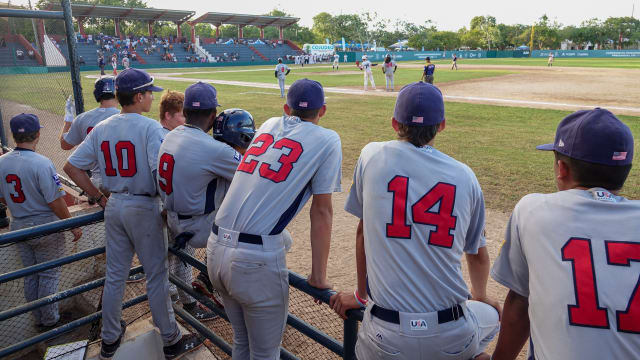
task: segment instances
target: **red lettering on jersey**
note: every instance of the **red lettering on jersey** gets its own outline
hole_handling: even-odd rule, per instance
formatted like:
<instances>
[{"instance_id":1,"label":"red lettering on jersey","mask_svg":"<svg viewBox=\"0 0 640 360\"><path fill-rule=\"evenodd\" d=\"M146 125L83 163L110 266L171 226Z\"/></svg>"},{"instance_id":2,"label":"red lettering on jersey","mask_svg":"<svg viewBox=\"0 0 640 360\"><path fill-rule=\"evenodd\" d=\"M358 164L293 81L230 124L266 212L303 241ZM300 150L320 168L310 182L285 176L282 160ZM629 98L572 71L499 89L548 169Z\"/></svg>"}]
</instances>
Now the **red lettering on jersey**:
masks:
<instances>
[{"instance_id":1,"label":"red lettering on jersey","mask_svg":"<svg viewBox=\"0 0 640 360\"><path fill-rule=\"evenodd\" d=\"M15 203L24 203L26 199L24 192L22 191L21 180L16 174L8 174L6 177L6 182L9 184L13 184L16 195L12 194L10 194L10 196L11 200Z\"/></svg>"},{"instance_id":2,"label":"red lettering on jersey","mask_svg":"<svg viewBox=\"0 0 640 360\"><path fill-rule=\"evenodd\" d=\"M303 151L302 145L298 142L294 140L286 138L284 138L277 141L273 146L274 149L281 149L286 148L290 149L289 154L284 154L280 156L279 161L281 165L279 170L276 172L270 168L271 165L267 163L262 163L260 167L260 173L261 177L266 178L276 183L278 183L286 180L293 168L293 164L298 160Z\"/></svg>"},{"instance_id":3,"label":"red lettering on jersey","mask_svg":"<svg viewBox=\"0 0 640 360\"><path fill-rule=\"evenodd\" d=\"M411 236L411 227L407 223L407 219L406 211L407 207L408 177L400 176L395 176L388 184L387 191L393 193L392 218L392 222L386 224L386 233L387 237L409 239Z\"/></svg>"},{"instance_id":4,"label":"red lettering on jersey","mask_svg":"<svg viewBox=\"0 0 640 360\"><path fill-rule=\"evenodd\" d=\"M103 153L104 158L105 162L105 175L108 176L117 176L117 173L113 166L111 156L110 146L109 141L103 141L101 144L101 150Z\"/></svg>"},{"instance_id":5,"label":"red lettering on jersey","mask_svg":"<svg viewBox=\"0 0 640 360\"><path fill-rule=\"evenodd\" d=\"M237 169L239 171L245 172L251 174L253 174L258 163L258 160L251 160L247 162L247 158L250 156L254 156L257 157L265 153L270 145L275 141L272 135L267 133L263 133L254 139L250 147L246 151L242 160ZM261 144L259 146L255 145L259 143Z\"/></svg>"},{"instance_id":6,"label":"red lettering on jersey","mask_svg":"<svg viewBox=\"0 0 640 360\"><path fill-rule=\"evenodd\" d=\"M105 176L117 176L119 171L121 177L133 177L137 172L135 153L135 145L129 141L120 141L116 143L115 150L118 163L118 171L114 169L111 157L110 141L103 141L101 144L101 151L103 152L105 163ZM127 168L124 167L124 151L127 155Z\"/></svg>"},{"instance_id":7,"label":"red lettering on jersey","mask_svg":"<svg viewBox=\"0 0 640 360\"><path fill-rule=\"evenodd\" d=\"M616 315L618 326L618 331L630 333L640 333L640 277L639 277L628 303L626 310L622 311L616 311ZM640 261L640 243L633 242L605 241L608 264L612 265L630 267L632 261Z\"/></svg>"},{"instance_id":8,"label":"red lettering on jersey","mask_svg":"<svg viewBox=\"0 0 640 360\"><path fill-rule=\"evenodd\" d=\"M599 306L596 278L596 274L593 261L593 257L590 239L576 238L571 238L565 244L562 249L562 260L572 262L574 282L574 288L576 301L576 305L568 305L569 321L571 325L589 327L609 329L609 325L607 309Z\"/></svg>"},{"instance_id":9,"label":"red lettering on jersey","mask_svg":"<svg viewBox=\"0 0 640 360\"><path fill-rule=\"evenodd\" d=\"M175 162L173 155L167 153L163 153L159 159L159 165L158 174L159 178L158 181L159 187L166 195L170 195L173 191L172 186L172 181L173 173ZM164 182L160 180L162 178Z\"/></svg>"}]
</instances>

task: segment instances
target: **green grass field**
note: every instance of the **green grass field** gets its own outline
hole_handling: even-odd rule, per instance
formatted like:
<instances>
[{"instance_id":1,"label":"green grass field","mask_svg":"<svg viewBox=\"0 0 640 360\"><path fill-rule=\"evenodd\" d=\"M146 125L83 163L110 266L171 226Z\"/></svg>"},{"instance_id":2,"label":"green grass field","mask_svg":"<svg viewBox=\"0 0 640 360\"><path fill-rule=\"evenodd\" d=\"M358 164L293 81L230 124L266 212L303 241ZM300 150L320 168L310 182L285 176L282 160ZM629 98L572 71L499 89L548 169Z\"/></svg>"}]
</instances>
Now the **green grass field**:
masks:
<instances>
[{"instance_id":1,"label":"green grass field","mask_svg":"<svg viewBox=\"0 0 640 360\"><path fill-rule=\"evenodd\" d=\"M571 111L564 111L508 107L446 102L447 129L436 138L436 148L469 165L477 175L485 195L488 208L509 212L520 197L532 192L555 192L552 154L535 151L536 145L553 141L556 125ZM396 138L390 124L395 102L395 97L389 97L335 94L329 93L327 99L328 112L319 124L339 132L343 147L343 177L346 183L350 181L355 163L363 146L372 141L383 141ZM64 102L60 84L48 75L28 75L2 76L2 83L9 91L0 91L0 97L62 115ZM279 98L279 90L221 85L216 85L223 108L241 107L252 113L258 125L270 117L282 115L283 100ZM273 73L272 72L220 73L225 79L272 82ZM640 199L640 171L636 167L631 173L623 194L634 199ZM97 106L92 97L93 79L82 77L86 110ZM622 120L629 125L636 139L640 139L640 117L620 116ZM157 84L167 89L184 91L189 82L158 80ZM156 94L154 106L148 116L158 119L157 108L161 94ZM322 82L328 86L326 78L336 78L324 75ZM360 84L361 76L356 74L356 84ZM385 84L381 81L379 87Z\"/></svg>"},{"instance_id":2,"label":"green grass field","mask_svg":"<svg viewBox=\"0 0 640 360\"><path fill-rule=\"evenodd\" d=\"M331 67L321 65L300 67L293 65L286 81L289 84L298 79L307 78L320 81L326 87L362 87L363 81L363 73L353 64L348 64L340 67L340 71L332 72ZM233 72L226 70L213 71L209 73L188 74L177 76L179 77L203 79L226 80L267 83L277 83L274 73L274 68L261 71L243 72ZM513 72L502 70L469 70L457 72L443 71L437 73L436 83L441 83L507 75ZM394 80L397 90L408 83L420 80L423 71L419 68L403 69L400 63ZM385 88L385 78L380 66L372 68L377 88Z\"/></svg>"}]
</instances>

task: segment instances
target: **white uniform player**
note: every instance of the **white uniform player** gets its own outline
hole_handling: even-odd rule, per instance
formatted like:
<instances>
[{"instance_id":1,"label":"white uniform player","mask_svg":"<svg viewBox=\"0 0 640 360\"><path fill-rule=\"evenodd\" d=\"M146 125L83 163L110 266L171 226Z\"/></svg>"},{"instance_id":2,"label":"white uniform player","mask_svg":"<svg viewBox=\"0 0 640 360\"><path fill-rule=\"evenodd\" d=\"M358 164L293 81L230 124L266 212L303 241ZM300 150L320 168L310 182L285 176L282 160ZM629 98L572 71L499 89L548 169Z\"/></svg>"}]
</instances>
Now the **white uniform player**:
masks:
<instances>
[{"instance_id":1,"label":"white uniform player","mask_svg":"<svg viewBox=\"0 0 640 360\"><path fill-rule=\"evenodd\" d=\"M282 59L280 57L278 60L278 64L275 69L275 76L278 80L279 88L280 88L281 98L284 98L285 94L285 83L286 75L288 75L290 71L290 70L287 65L282 63Z\"/></svg>"},{"instance_id":2,"label":"white uniform player","mask_svg":"<svg viewBox=\"0 0 640 360\"><path fill-rule=\"evenodd\" d=\"M327 288L326 269L331 232L331 193L340 191L341 167L341 144L337 133L316 125L326 111L322 86L318 82L305 79L294 82L290 87L284 109L287 116L269 119L261 126L238 168L229 190L216 216L215 227L208 246L208 269L213 286L219 290L234 331L233 359L274 359L279 357L279 347L287 319L289 286L285 255L292 241L285 228L312 195L311 216L312 270L309 281L312 286ZM308 118L302 119L295 114L304 114Z\"/></svg>"},{"instance_id":3,"label":"white uniform player","mask_svg":"<svg viewBox=\"0 0 640 360\"><path fill-rule=\"evenodd\" d=\"M333 62L332 69L337 71L338 69L339 71L339 56L338 54L334 54L334 58Z\"/></svg>"},{"instance_id":4,"label":"white uniform player","mask_svg":"<svg viewBox=\"0 0 640 360\"><path fill-rule=\"evenodd\" d=\"M606 109L580 110L566 117L558 126L554 143L540 146L539 150L551 150L555 152L554 171L558 192L547 194L530 194L522 198L515 207L507 227L504 244L492 270L492 278L510 289L505 301L501 334L493 357L497 360L515 359L526 340L530 337L529 358L541 360L558 359L637 359L640 347L640 294L638 290L638 271L640 267L640 201L627 199L618 195L632 167L634 140L630 129Z\"/></svg>"},{"instance_id":5,"label":"white uniform player","mask_svg":"<svg viewBox=\"0 0 640 360\"><path fill-rule=\"evenodd\" d=\"M347 54L344 54L343 58L343 62L347 63L348 62L348 58Z\"/></svg>"},{"instance_id":6,"label":"white uniform player","mask_svg":"<svg viewBox=\"0 0 640 360\"><path fill-rule=\"evenodd\" d=\"M41 128L38 117L32 114L20 114L10 119L10 127L17 146L15 150L0 157L0 202L7 205L12 217L10 231L31 227L71 217L63 198L65 194L53 164L49 159L35 152ZM18 243L18 249L24 268L64 256L64 236L61 232ZM24 294L27 303L57 293L60 268L54 268L24 277ZM37 325L42 332L54 328L59 320L58 303L51 303L32 311ZM79 229L74 229L75 242L82 234Z\"/></svg>"},{"instance_id":7,"label":"white uniform player","mask_svg":"<svg viewBox=\"0 0 640 360\"><path fill-rule=\"evenodd\" d=\"M550 51L548 58L548 67L549 67L553 66L554 54L551 52Z\"/></svg>"},{"instance_id":8,"label":"white uniform player","mask_svg":"<svg viewBox=\"0 0 640 360\"><path fill-rule=\"evenodd\" d=\"M123 71L116 79L117 94L123 112L98 124L69 158L64 170L74 182L90 195L96 197L100 206L105 207L105 216L107 268L103 297L103 317L101 359L111 359L119 347L125 327L121 321L121 307L125 284L134 253L138 256L147 276L147 293L154 323L159 329L164 345L165 357L172 359L201 345L202 341L193 335L183 336L176 323L170 299L167 269L167 240L163 235L159 199L157 195L155 176L158 153L163 137L163 129L157 121L144 117L140 113L150 111L153 99L152 92L163 90L153 85L153 79L144 71L131 68ZM84 170L92 169L97 163L103 175L103 187L112 194L108 201L91 183Z\"/></svg>"},{"instance_id":9,"label":"white uniform player","mask_svg":"<svg viewBox=\"0 0 640 360\"><path fill-rule=\"evenodd\" d=\"M117 56L118 55L114 54L111 59L111 63L113 70L113 74L114 76L117 75Z\"/></svg>"},{"instance_id":10,"label":"white uniform player","mask_svg":"<svg viewBox=\"0 0 640 360\"><path fill-rule=\"evenodd\" d=\"M359 307L368 303L356 346L356 354L359 359L449 359L469 360L480 354L498 332L499 315L486 296L489 261L484 235L484 200L478 181L470 168L434 148L432 136L419 137L416 130L426 127L433 136L444 128L444 103L440 91L432 85L419 82L404 87L399 93L392 124L401 139L365 145L355 167L353 182L344 210L360 218L356 240L358 275L358 289L353 293L341 293L331 298L331 306L342 316L347 309ZM462 276L461 259L466 252L473 287L471 295Z\"/></svg>"},{"instance_id":11,"label":"white uniform player","mask_svg":"<svg viewBox=\"0 0 640 360\"><path fill-rule=\"evenodd\" d=\"M372 71L372 64L368 59L367 55L363 55L362 58L362 62L360 66L360 69L364 71L364 90L366 91L368 88L368 79L371 84L372 88L375 90L376 88Z\"/></svg>"},{"instance_id":12,"label":"white uniform player","mask_svg":"<svg viewBox=\"0 0 640 360\"><path fill-rule=\"evenodd\" d=\"M115 78L112 76L107 76L97 79L94 85L94 96L100 107L84 112L73 119L73 114L75 111L67 111L70 116L65 116L65 124L61 138L61 148L64 150L69 150L83 142L89 132L100 122L120 112L117 106L117 101L115 98ZM91 181L96 187L100 188L102 183L99 167L97 165L91 170ZM72 122L68 121L69 117ZM73 99L70 97L68 101Z\"/></svg>"},{"instance_id":13,"label":"white uniform player","mask_svg":"<svg viewBox=\"0 0 640 360\"><path fill-rule=\"evenodd\" d=\"M383 64L382 70L385 75L386 85L386 91L394 91L394 74L397 69L397 65L393 59L392 61L391 55L387 54L387 55Z\"/></svg>"},{"instance_id":14,"label":"white uniform player","mask_svg":"<svg viewBox=\"0 0 640 360\"><path fill-rule=\"evenodd\" d=\"M128 69L130 66L130 61L128 57L126 56L124 56L122 60L122 64L124 68L124 69Z\"/></svg>"}]
</instances>

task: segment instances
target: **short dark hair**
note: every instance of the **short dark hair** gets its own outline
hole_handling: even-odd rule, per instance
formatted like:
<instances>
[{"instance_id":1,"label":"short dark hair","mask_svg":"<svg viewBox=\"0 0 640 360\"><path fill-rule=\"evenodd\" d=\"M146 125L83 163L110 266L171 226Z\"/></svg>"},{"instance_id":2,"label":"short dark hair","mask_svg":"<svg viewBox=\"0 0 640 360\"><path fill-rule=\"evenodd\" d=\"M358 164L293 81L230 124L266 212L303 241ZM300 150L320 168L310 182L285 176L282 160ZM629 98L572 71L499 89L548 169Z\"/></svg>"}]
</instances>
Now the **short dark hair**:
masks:
<instances>
[{"instance_id":1,"label":"short dark hair","mask_svg":"<svg viewBox=\"0 0 640 360\"><path fill-rule=\"evenodd\" d=\"M402 140L408 141L408 142L417 147L421 147L428 144L436 135L440 126L440 124L425 126L409 125L398 122L398 137Z\"/></svg>"},{"instance_id":2,"label":"short dark hair","mask_svg":"<svg viewBox=\"0 0 640 360\"><path fill-rule=\"evenodd\" d=\"M38 130L34 132L24 133L12 133L13 137L15 143L28 143L32 142L37 138L40 131Z\"/></svg>"},{"instance_id":3,"label":"short dark hair","mask_svg":"<svg viewBox=\"0 0 640 360\"><path fill-rule=\"evenodd\" d=\"M567 164L571 172L574 179L580 186L588 188L600 187L609 190L618 190L622 188L632 167L632 164L621 166L614 166L598 164L576 159L554 151L556 161L560 160Z\"/></svg>"},{"instance_id":4,"label":"short dark hair","mask_svg":"<svg viewBox=\"0 0 640 360\"><path fill-rule=\"evenodd\" d=\"M211 109L183 109L183 114L185 117L185 122L192 125L199 126L203 125L209 118L212 114L216 115L217 111L216 107Z\"/></svg>"},{"instance_id":5,"label":"short dark hair","mask_svg":"<svg viewBox=\"0 0 640 360\"><path fill-rule=\"evenodd\" d=\"M137 93L138 92L130 93L120 92L116 92L116 96L119 104L122 106L126 106L133 105L134 103L134 98Z\"/></svg>"},{"instance_id":6,"label":"short dark hair","mask_svg":"<svg viewBox=\"0 0 640 360\"><path fill-rule=\"evenodd\" d=\"M316 117L319 113L321 109L322 108L314 109L303 110L297 109L293 109L292 107L290 114L292 116L298 117L301 119L315 119Z\"/></svg>"},{"instance_id":7,"label":"short dark hair","mask_svg":"<svg viewBox=\"0 0 640 360\"><path fill-rule=\"evenodd\" d=\"M98 102L102 102L101 101L114 99L116 96L112 93L103 93L105 94L101 94L98 98Z\"/></svg>"}]
</instances>

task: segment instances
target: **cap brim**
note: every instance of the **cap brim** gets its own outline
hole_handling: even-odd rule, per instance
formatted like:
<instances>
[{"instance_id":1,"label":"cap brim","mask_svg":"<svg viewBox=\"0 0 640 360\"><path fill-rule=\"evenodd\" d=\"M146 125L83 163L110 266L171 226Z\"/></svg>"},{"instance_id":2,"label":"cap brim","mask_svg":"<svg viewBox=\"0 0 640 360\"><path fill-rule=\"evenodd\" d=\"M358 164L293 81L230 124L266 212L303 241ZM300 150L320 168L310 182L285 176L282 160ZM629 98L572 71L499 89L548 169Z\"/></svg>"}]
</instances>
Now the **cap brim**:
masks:
<instances>
[{"instance_id":1,"label":"cap brim","mask_svg":"<svg viewBox=\"0 0 640 360\"><path fill-rule=\"evenodd\" d=\"M153 85L146 89L146 91L160 92L164 90L163 88L156 86Z\"/></svg>"},{"instance_id":2,"label":"cap brim","mask_svg":"<svg viewBox=\"0 0 640 360\"><path fill-rule=\"evenodd\" d=\"M545 144L537 146L536 147L537 150L548 151L553 151L554 149L554 144Z\"/></svg>"}]
</instances>

